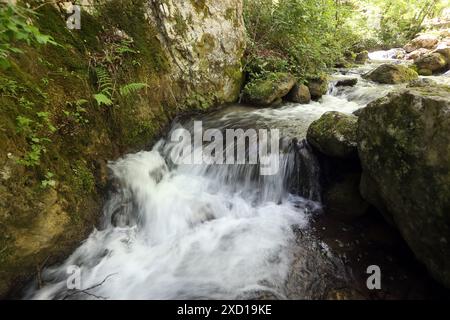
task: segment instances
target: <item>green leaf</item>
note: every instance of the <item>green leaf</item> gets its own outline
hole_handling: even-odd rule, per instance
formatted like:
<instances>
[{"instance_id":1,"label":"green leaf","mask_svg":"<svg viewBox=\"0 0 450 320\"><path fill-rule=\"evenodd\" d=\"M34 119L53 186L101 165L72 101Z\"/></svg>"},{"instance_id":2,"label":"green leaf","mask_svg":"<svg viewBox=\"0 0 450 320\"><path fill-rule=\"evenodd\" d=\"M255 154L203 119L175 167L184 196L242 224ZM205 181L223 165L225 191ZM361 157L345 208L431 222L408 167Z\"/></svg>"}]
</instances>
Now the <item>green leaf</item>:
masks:
<instances>
[{"instance_id":1,"label":"green leaf","mask_svg":"<svg viewBox=\"0 0 450 320\"><path fill-rule=\"evenodd\" d=\"M106 95L102 93L98 93L93 95L94 98L100 107L103 104L109 106L111 106L113 103L111 99L106 96Z\"/></svg>"}]
</instances>

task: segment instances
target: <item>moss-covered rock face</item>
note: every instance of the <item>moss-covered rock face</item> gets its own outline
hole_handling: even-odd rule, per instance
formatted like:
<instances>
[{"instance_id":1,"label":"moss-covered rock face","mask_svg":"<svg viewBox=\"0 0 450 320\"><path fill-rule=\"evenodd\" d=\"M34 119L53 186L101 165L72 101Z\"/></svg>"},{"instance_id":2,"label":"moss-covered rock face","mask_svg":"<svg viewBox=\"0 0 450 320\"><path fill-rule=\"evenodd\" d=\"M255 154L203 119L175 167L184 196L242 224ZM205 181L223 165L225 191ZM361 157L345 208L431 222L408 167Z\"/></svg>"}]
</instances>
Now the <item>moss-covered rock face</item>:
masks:
<instances>
[{"instance_id":1,"label":"moss-covered rock face","mask_svg":"<svg viewBox=\"0 0 450 320\"><path fill-rule=\"evenodd\" d=\"M33 23L44 33L52 36L60 46L21 47L25 54L11 55L11 67L0 72L0 297L36 273L45 262L51 264L66 256L90 233L101 213L102 195L107 187L107 160L113 160L127 152L136 151L151 145L173 117L182 111L211 108L216 103L234 101L238 97L242 76L240 61L243 51L243 30L239 3L208 0L202 1L182 1L161 1L158 6L169 5L176 18L164 20L161 25L153 10L158 1L134 0L106 0L97 2L82 12L81 30L67 30L64 11L51 3L39 6L39 16ZM118 88L130 83L145 83L147 87L127 95L115 91L111 106L99 105L92 97L99 89L99 78L95 68L101 65ZM169 32L174 39L188 39L181 49L175 40L169 44L162 35L167 27L173 27ZM192 54L185 57L183 48Z\"/></svg>"},{"instance_id":2,"label":"moss-covered rock face","mask_svg":"<svg viewBox=\"0 0 450 320\"><path fill-rule=\"evenodd\" d=\"M423 74L424 72L425 71L420 72L422 70L427 70L431 72L432 73L440 71L444 71L447 65L447 61L445 56L439 53L435 52L436 53L431 53L424 56L420 58L415 61L415 64L420 73L423 75L430 75L428 74Z\"/></svg>"},{"instance_id":3,"label":"moss-covered rock face","mask_svg":"<svg viewBox=\"0 0 450 320\"><path fill-rule=\"evenodd\" d=\"M367 177L363 192L369 201L383 212L388 213L406 241L419 260L425 264L432 275L446 286L450 287L450 120L450 87L417 87L405 89L373 102L360 113L358 124L358 150L364 172ZM366 188L369 183L374 188Z\"/></svg>"},{"instance_id":4,"label":"moss-covered rock face","mask_svg":"<svg viewBox=\"0 0 450 320\"><path fill-rule=\"evenodd\" d=\"M188 1L168 0L150 1L149 15L157 26L158 36L168 53L168 57L171 65L170 76L179 82L179 95L187 89L195 88L195 95L200 106L206 101L218 103L234 102L238 98L243 81L243 77L241 61L245 48L245 31L242 12L242 1L238 0L225 1L211 0L192 0ZM194 101L192 94L187 96L190 104ZM180 104L187 102L180 98Z\"/></svg>"},{"instance_id":5,"label":"moss-covered rock face","mask_svg":"<svg viewBox=\"0 0 450 320\"><path fill-rule=\"evenodd\" d=\"M285 73L271 73L263 78L252 81L246 84L243 93L243 102L262 107L272 106L281 102L281 99L289 93L295 84L295 78L291 74Z\"/></svg>"},{"instance_id":6,"label":"moss-covered rock face","mask_svg":"<svg viewBox=\"0 0 450 320\"><path fill-rule=\"evenodd\" d=\"M307 135L307 139L310 144L319 151L324 154L331 157L346 158L350 158L356 156L356 131L357 117L334 111L327 112L319 119L313 122L308 129Z\"/></svg>"},{"instance_id":7,"label":"moss-covered rock face","mask_svg":"<svg viewBox=\"0 0 450 320\"><path fill-rule=\"evenodd\" d=\"M408 82L414 80L418 78L417 72L410 68L400 65L387 64L383 64L374 70L365 75L364 74L364 78L369 79L369 80L383 84L396 84Z\"/></svg>"}]
</instances>

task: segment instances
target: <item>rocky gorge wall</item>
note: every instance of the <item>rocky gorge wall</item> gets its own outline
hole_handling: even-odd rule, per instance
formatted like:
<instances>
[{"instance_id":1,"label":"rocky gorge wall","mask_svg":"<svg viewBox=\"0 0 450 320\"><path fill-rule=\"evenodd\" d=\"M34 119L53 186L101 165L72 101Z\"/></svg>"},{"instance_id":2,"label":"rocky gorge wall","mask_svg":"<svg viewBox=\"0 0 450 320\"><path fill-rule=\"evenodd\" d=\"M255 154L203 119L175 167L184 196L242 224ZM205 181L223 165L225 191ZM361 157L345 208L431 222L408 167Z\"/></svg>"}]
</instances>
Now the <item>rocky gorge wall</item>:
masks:
<instances>
[{"instance_id":1,"label":"rocky gorge wall","mask_svg":"<svg viewBox=\"0 0 450 320\"><path fill-rule=\"evenodd\" d=\"M183 112L202 111L221 104L236 101L241 87L242 77L241 59L245 48L245 35L242 17L242 2L238 0L224 2L216 0L180 1L111 0L107 1L83 1L80 30L67 30L65 7L49 4L39 7L34 23L45 34L51 35L58 45L34 46L21 46L24 53L11 56L11 67L0 71L1 93L0 110L0 297L17 294L12 290L34 275L39 280L40 269L65 257L94 227L101 211L103 194L108 190L107 173L107 161L118 157L124 153L148 147L175 116ZM105 76L112 86L111 103L104 104L93 98L102 88ZM142 84L130 93L124 90L137 83ZM33 1L26 1L32 7L37 7Z\"/></svg>"}]
</instances>

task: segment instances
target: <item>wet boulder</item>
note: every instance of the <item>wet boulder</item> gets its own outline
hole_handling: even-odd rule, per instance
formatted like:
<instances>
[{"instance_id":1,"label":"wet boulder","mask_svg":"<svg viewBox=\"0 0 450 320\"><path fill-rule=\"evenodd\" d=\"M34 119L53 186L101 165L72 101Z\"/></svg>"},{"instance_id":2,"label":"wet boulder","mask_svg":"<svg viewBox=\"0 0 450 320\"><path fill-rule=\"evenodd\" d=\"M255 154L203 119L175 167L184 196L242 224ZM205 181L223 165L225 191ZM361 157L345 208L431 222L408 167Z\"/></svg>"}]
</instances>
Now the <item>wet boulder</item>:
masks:
<instances>
[{"instance_id":1,"label":"wet boulder","mask_svg":"<svg viewBox=\"0 0 450 320\"><path fill-rule=\"evenodd\" d=\"M419 74L424 75L429 75L435 73L435 72L444 71L447 65L447 61L445 56L437 52L434 52L421 57L414 62L416 67L417 67Z\"/></svg>"},{"instance_id":2,"label":"wet boulder","mask_svg":"<svg viewBox=\"0 0 450 320\"><path fill-rule=\"evenodd\" d=\"M423 87L438 86L437 82L429 78L419 78L419 79L412 81L406 86L408 87Z\"/></svg>"},{"instance_id":3,"label":"wet boulder","mask_svg":"<svg viewBox=\"0 0 450 320\"><path fill-rule=\"evenodd\" d=\"M410 53L418 49L423 48L428 49L432 49L437 45L439 41L439 37L434 35L426 34L424 34L417 37L410 42L406 45L405 44L404 50L408 53Z\"/></svg>"},{"instance_id":4,"label":"wet boulder","mask_svg":"<svg viewBox=\"0 0 450 320\"><path fill-rule=\"evenodd\" d=\"M313 122L309 127L307 133L307 141L316 149L323 154L330 157L345 158L351 158L356 156L356 130L357 118L356 116L334 111L324 113L321 118Z\"/></svg>"},{"instance_id":5,"label":"wet boulder","mask_svg":"<svg viewBox=\"0 0 450 320\"><path fill-rule=\"evenodd\" d=\"M450 87L416 87L399 90L371 103L360 112L357 131L358 151L366 181L360 186L363 196L393 221L404 239L416 256L428 269L435 278L450 288Z\"/></svg>"},{"instance_id":6,"label":"wet boulder","mask_svg":"<svg viewBox=\"0 0 450 320\"><path fill-rule=\"evenodd\" d=\"M417 72L412 69L402 65L387 64L383 64L378 67L370 72L364 75L363 77L372 81L377 82L383 84L397 84L402 83L409 82L418 78Z\"/></svg>"},{"instance_id":7,"label":"wet boulder","mask_svg":"<svg viewBox=\"0 0 450 320\"><path fill-rule=\"evenodd\" d=\"M407 60L416 60L429 53L430 53L430 50L428 49L420 48L406 55L405 58Z\"/></svg>"},{"instance_id":8,"label":"wet boulder","mask_svg":"<svg viewBox=\"0 0 450 320\"><path fill-rule=\"evenodd\" d=\"M251 104L260 107L274 106L280 104L282 98L288 94L294 86L296 82L295 78L290 73L281 73L277 72L275 73L271 73L267 76L261 79L254 80L246 84L243 93L243 102Z\"/></svg>"},{"instance_id":9,"label":"wet boulder","mask_svg":"<svg viewBox=\"0 0 450 320\"><path fill-rule=\"evenodd\" d=\"M336 86L355 86L357 84L358 80L357 78L348 78L350 79L345 79L339 80L336 82Z\"/></svg>"},{"instance_id":10,"label":"wet boulder","mask_svg":"<svg viewBox=\"0 0 450 320\"><path fill-rule=\"evenodd\" d=\"M311 96L312 100L317 100L319 99L328 92L328 90L329 80L327 76L322 76L310 79L309 78L307 85L309 89Z\"/></svg>"},{"instance_id":11,"label":"wet boulder","mask_svg":"<svg viewBox=\"0 0 450 320\"><path fill-rule=\"evenodd\" d=\"M359 53L358 53L355 58L355 63L360 64L365 64L369 59L369 52L367 51L363 51Z\"/></svg>"},{"instance_id":12,"label":"wet boulder","mask_svg":"<svg viewBox=\"0 0 450 320\"><path fill-rule=\"evenodd\" d=\"M445 59L447 63L447 69L450 65L450 47L445 47L434 51L434 52L442 55Z\"/></svg>"},{"instance_id":13,"label":"wet boulder","mask_svg":"<svg viewBox=\"0 0 450 320\"><path fill-rule=\"evenodd\" d=\"M296 103L304 104L308 104L311 100L311 95L309 89L306 85L302 84L295 84L291 91L289 93L286 97L287 100Z\"/></svg>"}]
</instances>

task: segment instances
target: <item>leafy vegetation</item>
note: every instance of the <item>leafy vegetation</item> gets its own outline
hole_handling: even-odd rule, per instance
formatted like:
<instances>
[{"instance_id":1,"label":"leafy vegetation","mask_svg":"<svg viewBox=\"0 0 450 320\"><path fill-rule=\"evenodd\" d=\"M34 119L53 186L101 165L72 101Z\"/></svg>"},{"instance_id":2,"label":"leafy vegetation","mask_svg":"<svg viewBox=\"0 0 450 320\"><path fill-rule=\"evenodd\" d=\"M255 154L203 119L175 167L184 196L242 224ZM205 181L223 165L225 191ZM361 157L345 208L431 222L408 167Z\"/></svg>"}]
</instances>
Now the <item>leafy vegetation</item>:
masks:
<instances>
[{"instance_id":1,"label":"leafy vegetation","mask_svg":"<svg viewBox=\"0 0 450 320\"><path fill-rule=\"evenodd\" d=\"M358 35L362 43L367 47L376 47L389 48L403 45L424 29L424 22L428 19L438 16L444 8L448 8L450 4L449 0L360 0L357 13L353 18L353 25L359 30Z\"/></svg>"},{"instance_id":2,"label":"leafy vegetation","mask_svg":"<svg viewBox=\"0 0 450 320\"><path fill-rule=\"evenodd\" d=\"M352 57L353 53L376 47L389 47L403 45L422 29L425 19L435 16L448 4L448 0L285 0L274 1L270 0L244 0L244 17L249 39L246 60L246 72L250 79L258 78L267 73L276 71L293 73L302 81L320 74L340 61Z\"/></svg>"},{"instance_id":3,"label":"leafy vegetation","mask_svg":"<svg viewBox=\"0 0 450 320\"><path fill-rule=\"evenodd\" d=\"M52 44L57 45L57 44L52 37L41 33L38 28L31 23L30 19L37 16L36 12L30 9L20 6L2 2L0 5L0 68L8 68L10 65L8 58L9 55L13 53L24 53L21 49L16 46L17 43L24 42L28 44Z\"/></svg>"},{"instance_id":4,"label":"leafy vegetation","mask_svg":"<svg viewBox=\"0 0 450 320\"><path fill-rule=\"evenodd\" d=\"M350 11L353 7L350 3L331 0L281 0L276 2L269 0L245 0L244 16L249 36L247 70L251 75L256 76L268 71L289 71L304 79L316 75L332 65L348 50L356 43L351 29L345 22Z\"/></svg>"}]
</instances>

